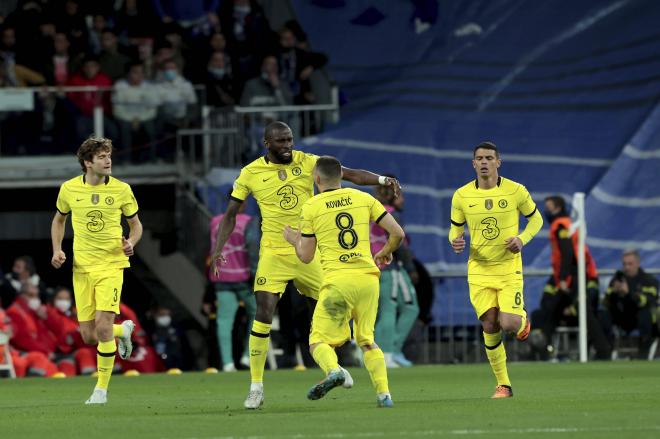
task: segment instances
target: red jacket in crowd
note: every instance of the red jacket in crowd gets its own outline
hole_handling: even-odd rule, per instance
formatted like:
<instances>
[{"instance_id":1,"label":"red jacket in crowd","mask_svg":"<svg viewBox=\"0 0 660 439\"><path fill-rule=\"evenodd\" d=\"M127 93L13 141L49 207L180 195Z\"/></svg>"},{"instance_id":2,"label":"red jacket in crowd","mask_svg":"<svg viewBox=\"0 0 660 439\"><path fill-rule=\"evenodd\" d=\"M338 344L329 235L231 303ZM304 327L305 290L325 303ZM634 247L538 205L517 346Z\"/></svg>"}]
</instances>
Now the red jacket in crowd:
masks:
<instances>
[{"instance_id":1,"label":"red jacket in crowd","mask_svg":"<svg viewBox=\"0 0 660 439\"><path fill-rule=\"evenodd\" d=\"M39 317L38 313L29 308L21 296L7 309L7 313L12 323L14 334L11 340L11 345L19 350L26 351L37 351L49 355L53 354L57 349L62 332L62 322L58 315L51 309L43 307L41 311L43 315Z\"/></svg>"}]
</instances>

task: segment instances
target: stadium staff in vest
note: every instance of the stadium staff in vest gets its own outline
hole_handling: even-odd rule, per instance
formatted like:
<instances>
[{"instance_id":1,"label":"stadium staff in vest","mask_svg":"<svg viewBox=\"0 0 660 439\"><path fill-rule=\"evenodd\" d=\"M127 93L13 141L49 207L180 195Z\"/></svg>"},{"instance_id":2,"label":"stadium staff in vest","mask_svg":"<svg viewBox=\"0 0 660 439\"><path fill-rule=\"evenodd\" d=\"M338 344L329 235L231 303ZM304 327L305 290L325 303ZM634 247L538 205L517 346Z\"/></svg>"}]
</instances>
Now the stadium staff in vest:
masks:
<instances>
[{"instance_id":1,"label":"stadium staff in vest","mask_svg":"<svg viewBox=\"0 0 660 439\"><path fill-rule=\"evenodd\" d=\"M545 215L550 225L551 261L553 274L544 291L541 306L544 312L544 320L542 328L549 347L553 335L560 320L575 320L577 313L577 296L578 288L577 275L578 233L571 231L572 222L567 210L565 201L563 197L556 195L545 198ZM611 353L611 347L598 319L599 288L597 267L589 249L585 246L585 255L587 286L587 325L589 338L596 351L596 359L610 359Z\"/></svg>"},{"instance_id":2,"label":"stadium staff in vest","mask_svg":"<svg viewBox=\"0 0 660 439\"><path fill-rule=\"evenodd\" d=\"M244 213L247 203L241 203L236 218L236 225L223 249L226 261L221 271L216 275L213 265L215 261L211 260L211 265L208 273L209 279L214 285L217 309L216 318L217 335L223 371L228 372L236 371L233 356L232 332L236 314L239 308L239 303L244 304L249 321L246 334L243 354L240 362L245 367L249 367L249 357L248 338L256 310L256 301L251 289L252 267L257 265L259 240L258 221L254 221L252 216ZM211 254L215 248L218 228L225 214L221 214L212 218L210 225L211 246Z\"/></svg>"}]
</instances>

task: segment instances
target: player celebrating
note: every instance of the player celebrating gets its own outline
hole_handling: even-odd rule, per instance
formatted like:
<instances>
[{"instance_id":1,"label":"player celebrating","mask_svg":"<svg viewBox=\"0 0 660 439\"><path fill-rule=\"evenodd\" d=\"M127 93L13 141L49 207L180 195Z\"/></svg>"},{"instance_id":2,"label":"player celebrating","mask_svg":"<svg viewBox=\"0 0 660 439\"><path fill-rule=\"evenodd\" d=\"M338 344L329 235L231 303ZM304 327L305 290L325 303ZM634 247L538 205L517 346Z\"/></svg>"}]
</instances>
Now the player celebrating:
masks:
<instances>
[{"instance_id":1,"label":"player celebrating","mask_svg":"<svg viewBox=\"0 0 660 439\"><path fill-rule=\"evenodd\" d=\"M319 156L293 150L293 133L285 123L276 121L265 127L264 144L267 150L266 155L257 159L243 168L234 185L229 204L219 228L213 257L214 269L218 270L218 262L224 263L225 259L221 252L235 226L238 209L250 193L255 197L260 209L262 220L262 237L260 247L260 256L256 273L254 286L257 309L249 340L251 383L250 390L244 405L246 409L257 409L264 403L263 376L269 341L271 324L276 305L288 282L292 280L300 293L314 300L318 298L322 274L320 263L316 260L306 264L301 263L296 256L294 247L287 242L281 234L286 225L298 225L302 206L313 194L313 184L312 171ZM367 171L343 168L343 178L359 185L392 185L397 192L401 189L396 179L380 176Z\"/></svg>"},{"instance_id":2,"label":"player celebrating","mask_svg":"<svg viewBox=\"0 0 660 439\"><path fill-rule=\"evenodd\" d=\"M138 217L138 206L130 186L111 176L112 158L112 144L109 139L91 137L83 142L76 154L84 173L65 182L61 186L56 205L57 209L51 227L53 254L51 262L55 268L60 268L66 260L62 247L66 218L70 213L74 234L73 282L75 299L82 338L87 344L97 344L97 359L98 379L95 389L85 404L103 404L107 402L107 388L113 368L116 349L114 337L118 337L120 358L130 358L132 350L131 337L134 326L133 321L125 321L120 325L114 325L115 315L118 314L123 280L123 269L130 266L128 258L134 253L134 247L141 238L142 226ZM130 230L128 239L122 236L121 215L126 217Z\"/></svg>"},{"instance_id":3,"label":"player celebrating","mask_svg":"<svg viewBox=\"0 0 660 439\"><path fill-rule=\"evenodd\" d=\"M502 339L502 330L515 334L519 340L525 340L531 330L524 307L522 263L521 250L540 230L543 220L527 190L523 185L499 176L498 172L501 162L496 145L486 141L474 148L472 163L478 178L455 191L452 199L451 226L449 237L453 250L459 254L465 249L464 227L467 222L470 235L470 253L468 263L468 280L471 302L482 325L487 356L497 380L496 390L492 398L505 398L513 396L506 365L506 354ZM524 215L529 221L523 232L519 234L519 214Z\"/></svg>"},{"instance_id":4,"label":"player celebrating","mask_svg":"<svg viewBox=\"0 0 660 439\"><path fill-rule=\"evenodd\" d=\"M313 315L310 339L310 352L317 363L326 374L326 378L308 391L308 398L312 400L320 399L331 389L343 384L347 377L344 370L340 368L334 348L340 346L351 338L350 319L354 319L353 326L357 343L364 352L364 362L377 393L377 406L382 407L392 407L393 403L389 391L384 353L374 342L374 332L379 300L379 266L389 264L392 260L392 252L399 247L404 237L403 230L380 202L369 194L350 188L341 188L342 168L340 162L335 157L325 156L318 158L314 173L314 180L320 193L303 204L299 231L286 226L284 233L285 239L294 246L298 259L307 264L313 260L318 245L324 276L317 305ZM370 221L377 223L390 234L386 243L372 258L370 243Z\"/></svg>"}]
</instances>

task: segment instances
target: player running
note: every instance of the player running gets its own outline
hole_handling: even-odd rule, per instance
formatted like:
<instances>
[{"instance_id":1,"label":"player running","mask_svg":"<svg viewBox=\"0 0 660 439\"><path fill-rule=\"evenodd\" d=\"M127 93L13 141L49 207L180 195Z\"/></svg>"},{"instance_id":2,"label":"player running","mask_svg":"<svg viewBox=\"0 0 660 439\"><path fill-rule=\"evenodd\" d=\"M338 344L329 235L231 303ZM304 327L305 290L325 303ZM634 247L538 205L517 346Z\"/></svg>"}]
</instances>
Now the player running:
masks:
<instances>
[{"instance_id":1,"label":"player running","mask_svg":"<svg viewBox=\"0 0 660 439\"><path fill-rule=\"evenodd\" d=\"M240 206L251 193L258 203L262 219L262 237L260 245L260 255L254 285L257 309L249 340L251 384L249 393L244 403L245 409L258 409L264 402L263 375L269 345L271 324L276 305L288 282L292 280L300 293L316 301L318 297L322 276L321 266L318 259L304 265L296 256L294 247L282 237L282 231L286 225L298 226L302 206L313 194L313 184L312 171L319 156L293 150L293 133L285 123L277 121L267 125L264 135L266 154L244 167L234 184L229 204L219 228L213 258L215 270L219 270L217 262L224 263L225 259L221 252L236 224L236 216ZM400 187L396 179L377 175L367 171L342 168L344 179L359 185L392 185L398 193Z\"/></svg>"},{"instance_id":2,"label":"player running","mask_svg":"<svg viewBox=\"0 0 660 439\"><path fill-rule=\"evenodd\" d=\"M116 349L115 336L119 342L119 354L122 359L129 358L132 351L131 336L135 325L131 320L125 321L120 325L113 324L119 309L123 279L123 270L130 266L129 259L142 235L142 225L138 217L138 205L129 185L111 176L112 164L112 144L109 139L92 137L83 142L76 154L83 171L83 175L74 177L61 185L56 205L57 211L52 221L51 234L53 253L51 264L58 269L66 262L66 256L62 248L66 220L70 213L74 233L73 252L73 285L82 339L89 344L97 344L97 361L98 379L95 389L85 404L105 404L107 400L107 390L114 363ZM128 238L122 236L121 216L126 217L130 230Z\"/></svg>"},{"instance_id":3,"label":"player running","mask_svg":"<svg viewBox=\"0 0 660 439\"><path fill-rule=\"evenodd\" d=\"M313 175L319 194L309 199L302 207L300 229L294 230L287 225L284 232L285 239L294 246L298 257L304 264L313 261L318 244L324 276L317 305L313 315L310 339L310 353L326 375L325 379L310 389L307 397L312 400L319 399L334 387L344 384L347 379L352 380L340 366L334 349L350 340L352 332L348 322L353 318L353 328L358 346L364 351L364 362L377 393L377 407L393 407L389 389L384 353L374 341L374 332L379 300L379 266L389 264L392 260L392 252L399 247L404 237L404 231L382 204L369 194L355 189L341 187L342 166L336 158L324 155L318 159ZM370 221L377 223L389 233L386 244L372 257L370 243Z\"/></svg>"},{"instance_id":4,"label":"player running","mask_svg":"<svg viewBox=\"0 0 660 439\"><path fill-rule=\"evenodd\" d=\"M513 396L506 364L506 354L502 339L502 330L515 334L519 340L526 340L530 331L530 324L524 307L522 263L521 250L538 232L542 226L543 220L526 188L520 184L499 176L498 172L501 162L496 145L485 141L474 148L472 163L478 178L455 191L452 199L451 222L449 240L454 251L459 254L465 249L464 228L467 223L470 235L470 253L468 263L468 280L471 302L482 325L487 356L497 380L496 390L492 398L505 398ZM519 234L519 219L520 213L529 220L523 232Z\"/></svg>"}]
</instances>

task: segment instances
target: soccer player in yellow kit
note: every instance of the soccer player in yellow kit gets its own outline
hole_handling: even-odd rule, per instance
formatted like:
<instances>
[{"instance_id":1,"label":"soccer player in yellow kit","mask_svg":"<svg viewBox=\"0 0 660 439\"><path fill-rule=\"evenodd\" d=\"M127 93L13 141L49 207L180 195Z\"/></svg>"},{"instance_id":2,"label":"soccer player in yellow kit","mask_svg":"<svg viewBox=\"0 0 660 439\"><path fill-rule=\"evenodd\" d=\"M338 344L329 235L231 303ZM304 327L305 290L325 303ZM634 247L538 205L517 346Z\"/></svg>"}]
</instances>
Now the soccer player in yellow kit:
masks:
<instances>
[{"instance_id":1,"label":"soccer player in yellow kit","mask_svg":"<svg viewBox=\"0 0 660 439\"><path fill-rule=\"evenodd\" d=\"M305 263L311 263L318 245L324 276L319 298L313 315L310 339L310 353L326 375L325 379L310 389L307 397L312 400L319 399L334 387L344 384L346 378L345 371L339 365L335 349L351 339L349 321L353 318L353 328L358 346L364 351L364 362L377 393L377 407L393 407L389 390L384 354L374 341L374 329L378 307L380 266L392 262L392 254L400 245L404 237L404 232L391 214L371 195L355 189L341 187L342 169L340 162L335 157L323 156L318 158L314 172L314 180L320 193L303 204L299 230L286 226L284 232L285 239L293 245L299 259ZM389 233L387 244L372 258L370 244L370 221L377 223Z\"/></svg>"},{"instance_id":2,"label":"soccer player in yellow kit","mask_svg":"<svg viewBox=\"0 0 660 439\"><path fill-rule=\"evenodd\" d=\"M128 259L142 234L142 226L138 217L138 205L129 185L111 176L112 166L112 144L109 139L92 137L84 141L76 154L84 173L65 182L61 186L56 205L57 209L51 225L51 234L53 253L51 264L59 269L67 259L62 249L66 220L70 214L74 233L73 252L73 285L81 336L87 344L97 344L97 358L98 378L96 386L86 404L105 404L107 400L107 390L114 363L116 348L114 337L118 337L120 358L129 358L132 350L131 337L135 323L129 320L117 326L113 323L119 311L124 269L130 266ZM122 236L121 216L126 217L130 230L128 238Z\"/></svg>"},{"instance_id":3,"label":"soccer player in yellow kit","mask_svg":"<svg viewBox=\"0 0 660 439\"><path fill-rule=\"evenodd\" d=\"M288 282L292 280L300 293L314 300L318 298L322 275L320 262L316 259L309 264L302 264L296 256L294 247L283 238L282 231L286 225L298 226L302 206L313 194L314 183L312 177L312 171L319 156L293 150L293 133L285 123L277 121L271 123L265 128L264 139L266 154L245 166L235 182L228 206L219 228L213 256L214 270L219 271L218 263L225 262L222 250L235 226L238 209L250 193L257 200L262 218L262 235L258 265L255 276L254 287L257 308L249 340L251 383L250 390L244 404L245 409L257 409L264 403L263 376L269 342L271 324L276 305ZM343 168L343 178L359 185L392 185L398 194L400 187L396 179L377 175L367 171Z\"/></svg>"},{"instance_id":4,"label":"soccer player in yellow kit","mask_svg":"<svg viewBox=\"0 0 660 439\"><path fill-rule=\"evenodd\" d=\"M452 199L451 220L449 240L454 251L459 254L465 249L464 228L467 223L470 236L470 253L468 263L468 280L471 302L482 325L487 356L497 380L497 385L493 398L504 398L513 396L506 365L506 354L502 339L502 330L515 334L519 340L526 340L530 331L530 324L524 307L522 263L521 250L541 229L543 220L526 188L522 185L497 175L501 163L496 145L490 142L483 142L475 147L472 163L478 177L455 191ZM519 234L519 218L521 214L529 220L523 232Z\"/></svg>"}]
</instances>

